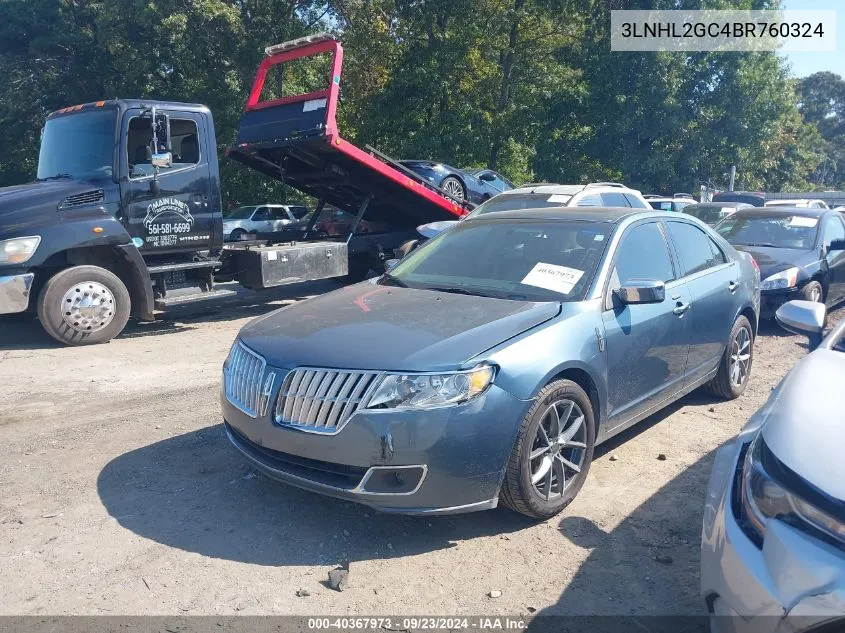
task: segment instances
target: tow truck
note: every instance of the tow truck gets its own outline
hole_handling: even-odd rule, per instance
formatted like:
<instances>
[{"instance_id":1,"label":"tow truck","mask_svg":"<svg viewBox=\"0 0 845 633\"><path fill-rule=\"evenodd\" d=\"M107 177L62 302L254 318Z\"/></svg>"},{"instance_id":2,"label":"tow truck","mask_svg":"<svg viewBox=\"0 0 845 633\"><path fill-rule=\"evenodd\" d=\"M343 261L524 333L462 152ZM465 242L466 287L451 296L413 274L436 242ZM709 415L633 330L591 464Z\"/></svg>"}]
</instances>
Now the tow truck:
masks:
<instances>
[{"instance_id":1,"label":"tow truck","mask_svg":"<svg viewBox=\"0 0 845 633\"><path fill-rule=\"evenodd\" d=\"M104 343L121 333L130 317L153 321L156 312L173 305L237 293L234 289L215 287L216 282L233 281L254 290L331 277L363 280L372 269L381 273L394 248L414 237L417 224L461 217L472 208L371 147L361 149L340 135L336 121L343 54L342 44L330 35L319 34L268 47L255 77L233 144L226 149L226 156L317 199L317 205L299 240L277 243L270 239L223 243L221 194L214 123L210 110L203 105L138 99L103 100L64 108L48 115L42 134L37 177L34 183L0 189L0 314L36 312L44 329L56 340L69 345ZM346 236L329 237L315 233L314 226L326 204L355 214ZM287 66L319 58L328 72L314 90L284 95L283 88L302 84ZM381 234L357 232L363 218L392 227Z\"/></svg>"}]
</instances>

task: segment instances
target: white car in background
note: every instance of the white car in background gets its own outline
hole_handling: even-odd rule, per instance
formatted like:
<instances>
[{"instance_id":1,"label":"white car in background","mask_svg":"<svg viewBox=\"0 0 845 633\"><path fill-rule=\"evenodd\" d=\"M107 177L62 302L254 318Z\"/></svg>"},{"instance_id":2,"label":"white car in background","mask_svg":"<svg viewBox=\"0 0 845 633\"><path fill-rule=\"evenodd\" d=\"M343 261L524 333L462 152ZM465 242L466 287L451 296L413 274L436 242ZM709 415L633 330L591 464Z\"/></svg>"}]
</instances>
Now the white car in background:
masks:
<instances>
[{"instance_id":1,"label":"white car in background","mask_svg":"<svg viewBox=\"0 0 845 633\"><path fill-rule=\"evenodd\" d=\"M655 209L660 210L677 212L681 211L687 206L695 204L697 202L691 194L683 193L676 193L671 197L665 197L654 195L649 195L645 196L646 201Z\"/></svg>"},{"instance_id":2,"label":"white car in background","mask_svg":"<svg viewBox=\"0 0 845 633\"><path fill-rule=\"evenodd\" d=\"M460 220L439 221L418 226L417 230L423 238L430 239L461 220L492 212L521 209L534 209L556 207L629 207L647 209L652 208L639 191L619 183L605 182L596 182L583 185L566 185L550 183L536 183L526 184L497 195L478 206L469 214ZM410 248L401 254L408 254ZM403 250L407 244L397 250Z\"/></svg>"},{"instance_id":3,"label":"white car in background","mask_svg":"<svg viewBox=\"0 0 845 633\"><path fill-rule=\"evenodd\" d=\"M223 233L225 241L238 241L244 239L247 235L266 236L282 233L293 224L303 219L310 211L307 207L298 205L264 204L239 207L226 214L223 219Z\"/></svg>"},{"instance_id":4,"label":"white car in background","mask_svg":"<svg viewBox=\"0 0 845 633\"><path fill-rule=\"evenodd\" d=\"M794 300L779 308L776 318L785 329L810 336L810 348L818 347L796 364L771 394L765 405L752 416L735 440L718 450L714 461L704 511L701 553L702 595L711 617L711 630L754 633L845 632L845 389L845 319L822 341L825 313L824 304Z\"/></svg>"},{"instance_id":5,"label":"white car in background","mask_svg":"<svg viewBox=\"0 0 845 633\"><path fill-rule=\"evenodd\" d=\"M822 200L816 199L774 199L772 200L767 200L763 205L767 207L786 207L809 208L813 208L826 209L830 207Z\"/></svg>"}]
</instances>

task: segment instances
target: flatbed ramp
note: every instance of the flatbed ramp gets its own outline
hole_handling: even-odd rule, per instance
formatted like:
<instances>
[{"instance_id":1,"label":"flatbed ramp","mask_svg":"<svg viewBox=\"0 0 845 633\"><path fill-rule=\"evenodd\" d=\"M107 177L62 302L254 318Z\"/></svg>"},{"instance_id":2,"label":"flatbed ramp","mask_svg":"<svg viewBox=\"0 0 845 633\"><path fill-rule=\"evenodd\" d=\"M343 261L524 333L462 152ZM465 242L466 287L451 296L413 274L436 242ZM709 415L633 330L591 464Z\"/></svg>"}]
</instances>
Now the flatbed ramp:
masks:
<instances>
[{"instance_id":1,"label":"flatbed ramp","mask_svg":"<svg viewBox=\"0 0 845 633\"><path fill-rule=\"evenodd\" d=\"M469 203L456 199L373 148L361 149L339 135L336 119L343 54L342 45L330 35L320 34L269 47L265 58L258 69L244 113L240 119L236 143L226 150L230 158L318 199L321 205L326 203L357 214L362 211L367 219L409 227L422 223L459 218L473 208ZM327 88L288 96L266 96L275 78L281 94L284 81L295 83L300 77L285 74L287 64L293 73L299 59L322 57L328 71Z\"/></svg>"}]
</instances>

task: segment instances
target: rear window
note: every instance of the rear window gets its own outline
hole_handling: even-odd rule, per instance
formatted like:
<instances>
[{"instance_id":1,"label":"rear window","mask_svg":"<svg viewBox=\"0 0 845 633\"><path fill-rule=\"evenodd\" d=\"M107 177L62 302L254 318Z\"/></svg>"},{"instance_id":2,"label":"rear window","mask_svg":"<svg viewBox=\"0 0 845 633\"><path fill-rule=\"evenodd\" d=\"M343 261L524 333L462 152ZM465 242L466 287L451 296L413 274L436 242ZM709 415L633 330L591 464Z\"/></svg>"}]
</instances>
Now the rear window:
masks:
<instances>
[{"instance_id":1,"label":"rear window","mask_svg":"<svg viewBox=\"0 0 845 633\"><path fill-rule=\"evenodd\" d=\"M523 194L501 195L489 199L474 210L468 217L474 217L488 213L513 210L565 207L571 198L569 194L529 193Z\"/></svg>"}]
</instances>

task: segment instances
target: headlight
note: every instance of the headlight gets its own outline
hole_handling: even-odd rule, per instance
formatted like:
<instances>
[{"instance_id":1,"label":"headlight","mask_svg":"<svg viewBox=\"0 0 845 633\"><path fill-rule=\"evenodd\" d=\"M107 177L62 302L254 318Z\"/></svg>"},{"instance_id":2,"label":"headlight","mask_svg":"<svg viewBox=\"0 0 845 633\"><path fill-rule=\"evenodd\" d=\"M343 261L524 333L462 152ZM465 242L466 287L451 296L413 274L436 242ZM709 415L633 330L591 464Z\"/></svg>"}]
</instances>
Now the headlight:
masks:
<instances>
[{"instance_id":1,"label":"headlight","mask_svg":"<svg viewBox=\"0 0 845 633\"><path fill-rule=\"evenodd\" d=\"M439 374L386 374L367 403L367 409L390 409L433 408L457 404L469 401L484 392L492 382L495 374L494 366L480 365L470 370Z\"/></svg>"},{"instance_id":2,"label":"headlight","mask_svg":"<svg viewBox=\"0 0 845 633\"><path fill-rule=\"evenodd\" d=\"M791 288L797 285L797 279L799 271L798 267L792 267L768 277L761 282L761 290L770 290Z\"/></svg>"},{"instance_id":3,"label":"headlight","mask_svg":"<svg viewBox=\"0 0 845 633\"><path fill-rule=\"evenodd\" d=\"M762 463L762 454L765 449L762 434L758 434L749 447L746 455L743 469L741 495L743 510L754 531L762 538L767 522L772 519L777 519L805 532L811 527L841 542L845 542L845 523L817 508L787 489L767 472Z\"/></svg>"},{"instance_id":4,"label":"headlight","mask_svg":"<svg viewBox=\"0 0 845 633\"><path fill-rule=\"evenodd\" d=\"M29 237L23 237L0 241L0 264L10 264L23 263L30 259L36 250L41 240L40 236L33 236Z\"/></svg>"}]
</instances>

